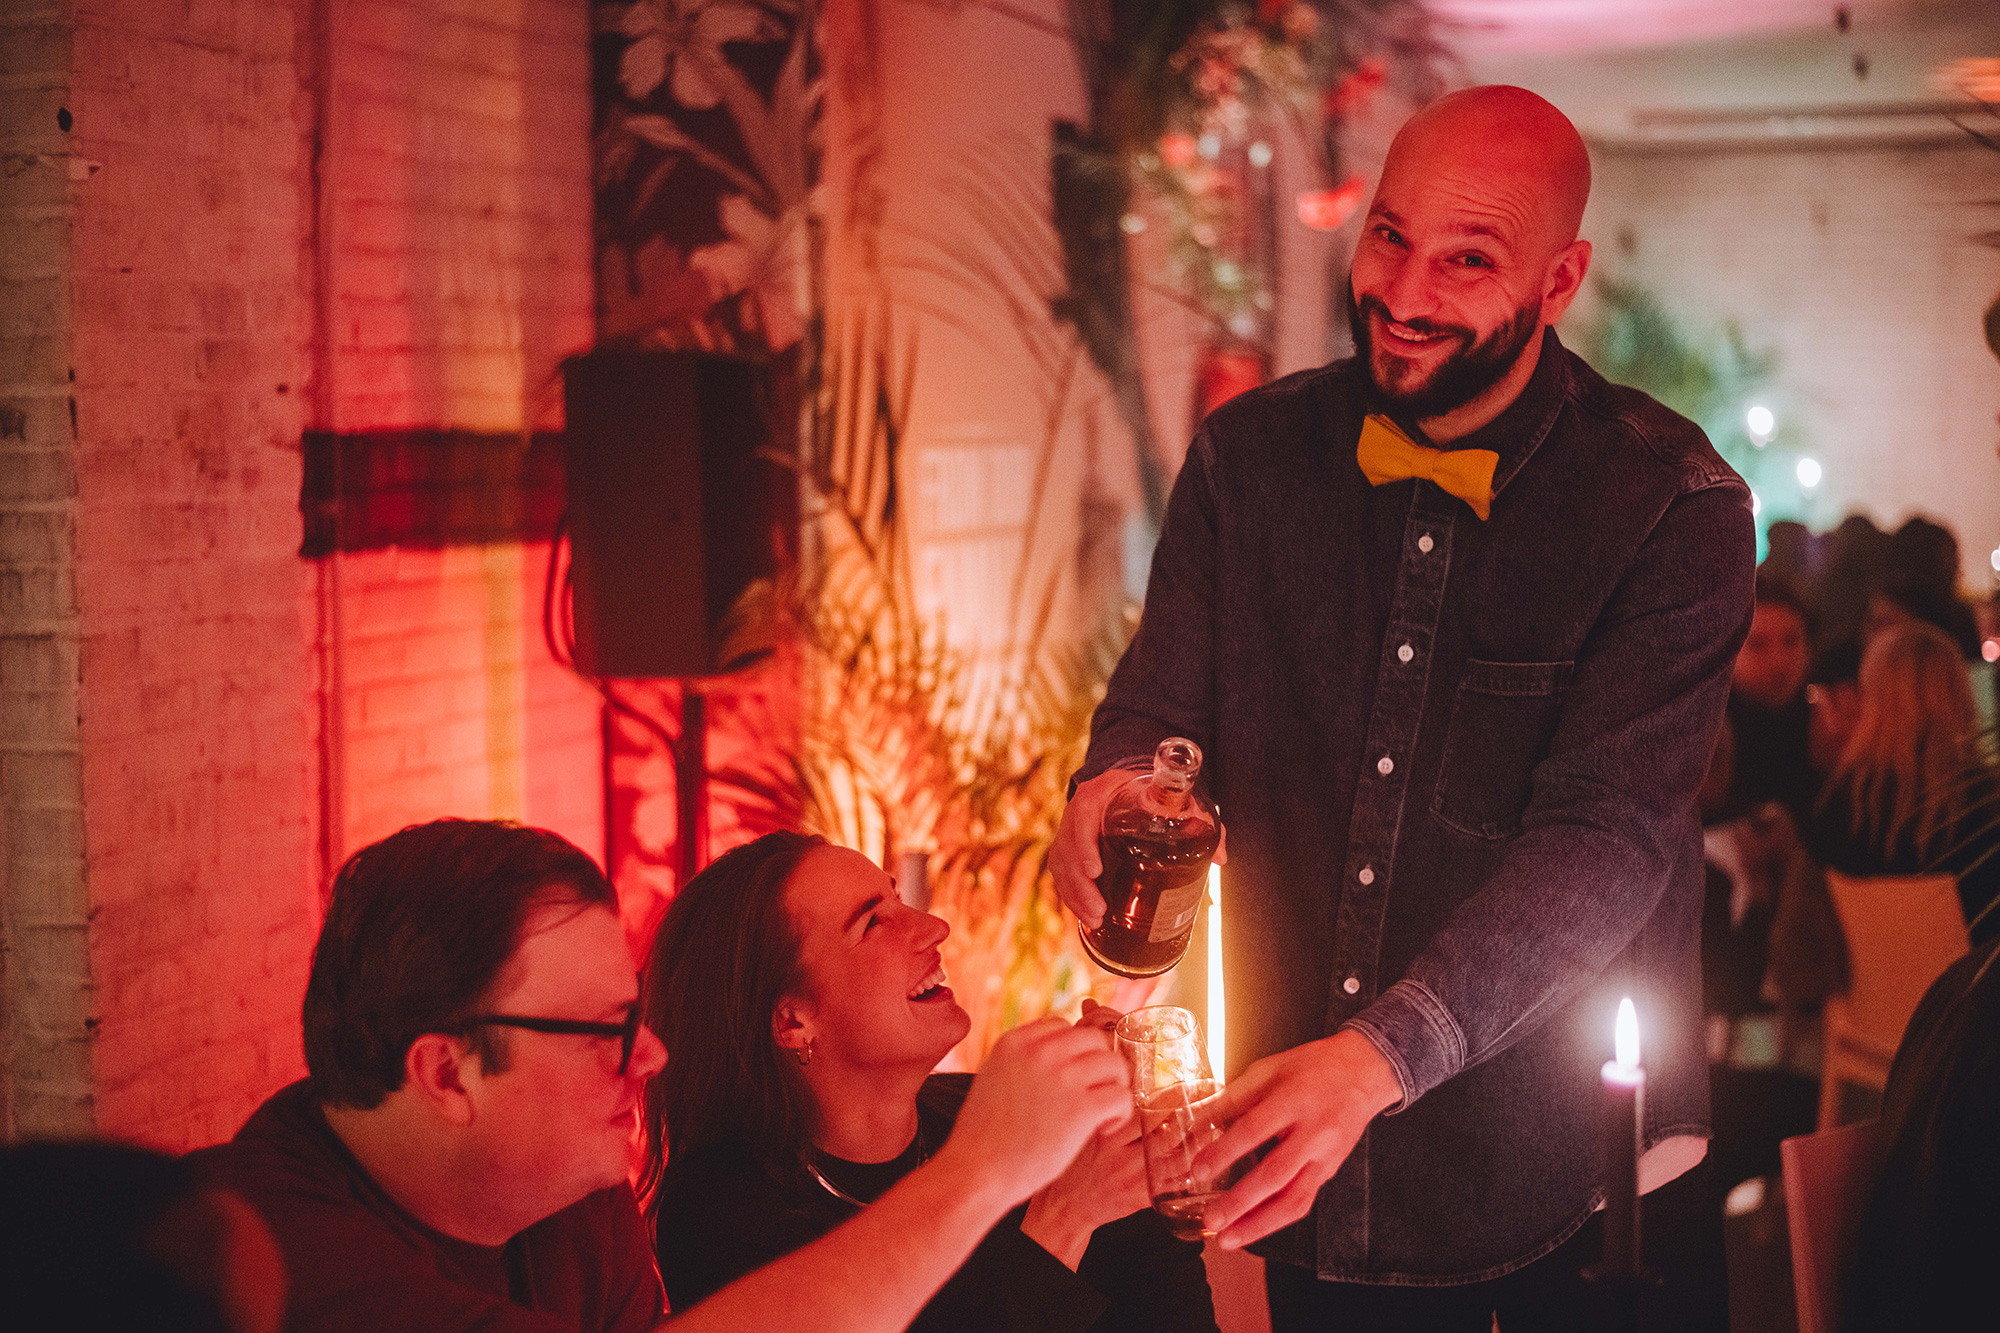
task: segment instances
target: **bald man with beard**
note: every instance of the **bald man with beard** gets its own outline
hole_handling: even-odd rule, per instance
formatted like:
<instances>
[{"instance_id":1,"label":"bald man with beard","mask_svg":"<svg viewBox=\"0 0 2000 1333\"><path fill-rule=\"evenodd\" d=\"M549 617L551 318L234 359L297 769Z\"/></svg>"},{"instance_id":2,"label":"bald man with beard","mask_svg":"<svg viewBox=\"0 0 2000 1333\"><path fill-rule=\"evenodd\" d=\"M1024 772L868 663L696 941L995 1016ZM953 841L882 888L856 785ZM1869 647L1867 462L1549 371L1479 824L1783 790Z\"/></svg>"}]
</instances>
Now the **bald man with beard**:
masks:
<instances>
[{"instance_id":1,"label":"bald man with beard","mask_svg":"<svg viewBox=\"0 0 2000 1333\"><path fill-rule=\"evenodd\" d=\"M1198 741L1226 821L1232 1124L1210 1159L1259 1158L1205 1216L1222 1245L1264 1254L1275 1329L1464 1329L1601 1327L1603 1294L1578 1276L1598 1255L1600 1079L1621 994L1638 1003L1648 1075L1643 1176L1646 1262L1665 1279L1649 1305L1649 1329L1725 1327L1720 1215L1699 1168L1708 1131L1699 965L1702 857L1695 803L1752 608L1754 541L1749 492L1696 427L1638 392L1607 383L1564 347L1553 329L1586 278L1591 247L1577 235L1591 180L1586 147L1562 113L1523 89L1490 86L1446 96L1414 117L1394 141L1350 271L1355 357L1245 393L1211 414L1188 449L1155 555L1141 624L1093 721L1091 745L1051 859L1059 891L1086 924L1103 918L1095 832L1128 762L1175 734Z\"/></svg>"}]
</instances>

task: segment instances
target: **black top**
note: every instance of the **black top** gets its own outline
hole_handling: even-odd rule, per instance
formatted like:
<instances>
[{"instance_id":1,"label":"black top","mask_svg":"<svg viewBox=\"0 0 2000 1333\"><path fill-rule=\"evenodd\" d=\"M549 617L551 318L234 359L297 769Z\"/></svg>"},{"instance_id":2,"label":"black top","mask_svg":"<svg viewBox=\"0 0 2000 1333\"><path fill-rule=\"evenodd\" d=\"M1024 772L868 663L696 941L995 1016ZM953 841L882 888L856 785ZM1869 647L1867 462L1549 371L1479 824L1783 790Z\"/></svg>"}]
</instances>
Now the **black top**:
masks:
<instances>
[{"instance_id":1,"label":"black top","mask_svg":"<svg viewBox=\"0 0 2000 1333\"><path fill-rule=\"evenodd\" d=\"M1754 810L1769 801L1779 801L1801 824L1810 814L1820 781L1810 761L1810 706L1802 693L1789 704L1773 712L1733 696L1727 713L1735 737L1735 768L1727 801L1720 818L1731 818Z\"/></svg>"},{"instance_id":2,"label":"black top","mask_svg":"<svg viewBox=\"0 0 2000 1333\"><path fill-rule=\"evenodd\" d=\"M1977 1309L1992 1310L1991 1264L2000 1247L2000 941L1959 959L1927 992L1908 1028L1888 1079L1881 1120L1885 1143L1883 1167L1859 1232L1848 1327L1859 1332L1980 1327Z\"/></svg>"},{"instance_id":3,"label":"black top","mask_svg":"<svg viewBox=\"0 0 2000 1333\"><path fill-rule=\"evenodd\" d=\"M1647 1141L1706 1132L1708 1079L1700 989L1701 836L1694 803L1722 721L1734 659L1751 619L1754 535L1749 492L1692 423L1598 376L1548 333L1530 384L1493 422L1452 444L1498 454L1489 520L1426 479L1371 486L1355 460L1363 416L1378 407L1364 368L1349 360L1288 377L1233 399L1207 417L1176 480L1151 569L1142 620L1095 716L1083 779L1179 735L1196 741L1227 826L1231 1069L1352 1027L1384 1053L1406 1094L1401 1108L1375 1121L1319 1198L1315 1216L1258 1244L1258 1252L1344 1280L1417 1283L1485 1280L1533 1261L1585 1222L1600 1197L1598 1157L1600 1077L1619 995L1632 994L1646 1024Z\"/></svg>"},{"instance_id":4,"label":"black top","mask_svg":"<svg viewBox=\"0 0 2000 1333\"><path fill-rule=\"evenodd\" d=\"M998 1223L911 1324L912 1333L1141 1332L1214 1333L1216 1325L1199 1244L1176 1240L1158 1215L1148 1209L1098 1228L1075 1273L1019 1230L1025 1204ZM698 1150L668 1168L658 1201L657 1251L671 1309L682 1310L735 1279L810 1242L858 1212L803 1170L773 1175L746 1149L721 1146ZM862 1202L872 1202L946 1140L971 1082L969 1074L940 1074L927 1079L919 1099L919 1134L906 1153L887 1163L860 1164L816 1154L812 1163L837 1189Z\"/></svg>"},{"instance_id":5,"label":"black top","mask_svg":"<svg viewBox=\"0 0 2000 1333\"><path fill-rule=\"evenodd\" d=\"M1958 893L1970 927L1971 941L1976 945L2000 936L2000 907L1986 910L2000 894L2000 781L1985 773L1967 780L1966 811L1948 832L1920 851L1907 836L1886 847L1882 839L1854 832L1852 797L1841 787L1829 791L1806 828L1807 849L1825 866L1850 876L1951 874L1958 878ZM1886 788L1882 800L1885 810L1893 804L1893 788Z\"/></svg>"}]
</instances>

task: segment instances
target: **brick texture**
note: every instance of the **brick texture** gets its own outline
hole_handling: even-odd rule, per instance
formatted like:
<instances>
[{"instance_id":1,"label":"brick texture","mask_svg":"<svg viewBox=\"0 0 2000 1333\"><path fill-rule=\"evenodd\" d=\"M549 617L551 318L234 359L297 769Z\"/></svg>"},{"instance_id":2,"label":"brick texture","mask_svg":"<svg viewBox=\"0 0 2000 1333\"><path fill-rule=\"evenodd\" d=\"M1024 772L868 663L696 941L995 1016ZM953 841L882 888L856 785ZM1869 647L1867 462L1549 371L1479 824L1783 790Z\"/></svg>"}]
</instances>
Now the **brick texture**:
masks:
<instances>
[{"instance_id":1,"label":"brick texture","mask_svg":"<svg viewBox=\"0 0 2000 1333\"><path fill-rule=\"evenodd\" d=\"M61 7L0 0L0 222L0 868L1 1068L10 1131L99 1132L180 1150L228 1136L261 1098L302 1071L296 1018L323 888L322 841L337 853L435 814L510 816L549 826L602 851L596 697L549 659L540 639L546 541L342 556L334 573L299 558L302 433L397 428L507 432L560 427L557 361L592 341L587 6L544 0L341 3L327 49L303 0L75 0ZM330 67L336 112L321 128L313 89ZM331 343L321 356L314 311L325 290ZM331 658L318 651L322 623L335 627Z\"/></svg>"},{"instance_id":2,"label":"brick texture","mask_svg":"<svg viewBox=\"0 0 2000 1333\"><path fill-rule=\"evenodd\" d=\"M300 612L311 581L296 555L300 432L304 428L311 314L304 287L310 222L295 16L287 0L200 5L84 3L74 11L75 151L98 167L75 191L77 581L82 617L84 831L91 907L90 958L98 1024L93 1053L97 1129L177 1149L227 1136L261 1096L300 1071L296 1014L313 927L312 662Z\"/></svg>"},{"instance_id":3,"label":"brick texture","mask_svg":"<svg viewBox=\"0 0 2000 1333\"><path fill-rule=\"evenodd\" d=\"M333 60L334 122L330 125L334 352L330 428L519 431L561 426L560 358L588 348L593 336L587 6L539 0L491 6L443 0L417 5L361 0L341 6ZM510 817L554 828L598 856L603 850L596 696L551 660L542 643L541 598L548 546L534 541L440 550L391 549L340 557L345 807L340 843L350 850L416 820L447 814Z\"/></svg>"},{"instance_id":4,"label":"brick texture","mask_svg":"<svg viewBox=\"0 0 2000 1333\"><path fill-rule=\"evenodd\" d=\"M90 1048L92 993L87 944L81 740L78 727L80 622L76 594L76 485L68 377L72 338L71 149L58 114L71 100L69 32L56 5L0 2L0 350L0 1134L88 1133L93 1114Z\"/></svg>"},{"instance_id":5,"label":"brick texture","mask_svg":"<svg viewBox=\"0 0 2000 1333\"><path fill-rule=\"evenodd\" d=\"M1915 147L1840 146L1656 153L1596 150L1597 177L1584 233L1596 243L1596 268L1647 286L1692 334L1711 337L1733 322L1749 346L1777 358L1767 399L1779 416L1780 434L1753 480L1765 493L1766 517L1797 517L1822 530L1857 510L1891 526L1914 512L1937 516L1958 531L1968 586L1981 593L1996 586L1988 556L2000 543L2000 459L1995 450L2000 375L1981 337L1982 312L2000 290L2000 252L1973 239L1994 227L2000 158L1967 140ZM1816 490L1802 493L1790 469L1800 452L1822 463L1825 478Z\"/></svg>"}]
</instances>

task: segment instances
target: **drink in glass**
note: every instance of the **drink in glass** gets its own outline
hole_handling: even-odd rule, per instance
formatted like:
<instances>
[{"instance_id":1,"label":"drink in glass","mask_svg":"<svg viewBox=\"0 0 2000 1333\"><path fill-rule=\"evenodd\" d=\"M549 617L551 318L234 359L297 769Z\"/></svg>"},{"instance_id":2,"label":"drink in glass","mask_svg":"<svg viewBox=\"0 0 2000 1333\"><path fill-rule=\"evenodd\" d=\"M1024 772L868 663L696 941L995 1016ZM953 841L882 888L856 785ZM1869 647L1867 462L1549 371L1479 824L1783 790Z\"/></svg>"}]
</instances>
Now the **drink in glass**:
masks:
<instances>
[{"instance_id":1,"label":"drink in glass","mask_svg":"<svg viewBox=\"0 0 2000 1333\"><path fill-rule=\"evenodd\" d=\"M1204 1040L1193 1015L1175 1006L1154 1006L1127 1013L1115 1027L1116 1046L1127 1063L1140 1120L1149 1187L1154 1206L1178 1238L1198 1241L1204 1234L1203 1214L1208 1202L1235 1182L1251 1162L1247 1156L1215 1173L1196 1171L1194 1159L1220 1136L1228 1121L1221 1085L1209 1068Z\"/></svg>"}]
</instances>

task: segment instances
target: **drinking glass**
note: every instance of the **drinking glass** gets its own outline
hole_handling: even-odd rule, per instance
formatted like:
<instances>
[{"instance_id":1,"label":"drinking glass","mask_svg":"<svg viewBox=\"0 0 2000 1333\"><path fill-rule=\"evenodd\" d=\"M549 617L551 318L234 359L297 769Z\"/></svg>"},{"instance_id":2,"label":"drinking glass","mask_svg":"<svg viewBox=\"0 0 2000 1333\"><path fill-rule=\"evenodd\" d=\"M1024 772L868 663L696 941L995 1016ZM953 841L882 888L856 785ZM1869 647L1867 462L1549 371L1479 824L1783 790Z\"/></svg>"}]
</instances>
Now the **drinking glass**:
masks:
<instances>
[{"instance_id":1,"label":"drinking glass","mask_svg":"<svg viewBox=\"0 0 2000 1333\"><path fill-rule=\"evenodd\" d=\"M1207 1203L1234 1183L1255 1159L1246 1156L1215 1173L1198 1172L1193 1164L1201 1152L1219 1137L1227 1123L1221 1085L1209 1067L1203 1035L1192 1013L1174 1006L1152 1006L1125 1014L1113 1030L1117 1049L1127 1063L1142 1130L1142 1142L1153 1205L1178 1238L1198 1241L1205 1233L1202 1218Z\"/></svg>"}]
</instances>

